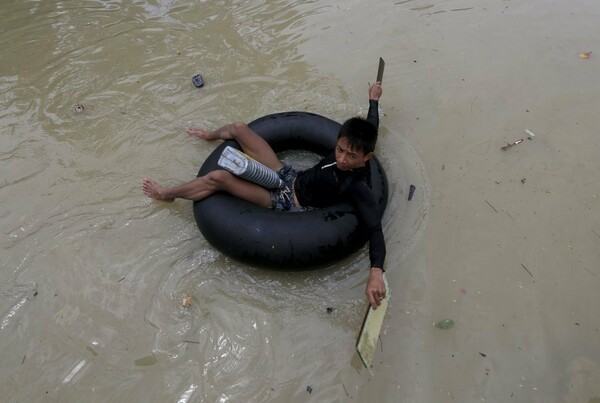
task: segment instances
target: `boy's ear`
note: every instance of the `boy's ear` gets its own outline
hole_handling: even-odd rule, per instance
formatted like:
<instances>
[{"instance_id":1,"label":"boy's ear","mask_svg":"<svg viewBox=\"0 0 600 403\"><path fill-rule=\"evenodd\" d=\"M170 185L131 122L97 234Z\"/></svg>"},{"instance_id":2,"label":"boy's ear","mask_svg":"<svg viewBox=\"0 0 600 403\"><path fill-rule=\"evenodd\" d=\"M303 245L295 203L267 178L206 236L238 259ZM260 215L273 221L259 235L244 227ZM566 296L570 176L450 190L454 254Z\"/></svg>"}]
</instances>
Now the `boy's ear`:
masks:
<instances>
[{"instance_id":1,"label":"boy's ear","mask_svg":"<svg viewBox=\"0 0 600 403\"><path fill-rule=\"evenodd\" d=\"M364 160L365 162L369 160L373 157L374 153L375 152L370 152L364 155Z\"/></svg>"}]
</instances>

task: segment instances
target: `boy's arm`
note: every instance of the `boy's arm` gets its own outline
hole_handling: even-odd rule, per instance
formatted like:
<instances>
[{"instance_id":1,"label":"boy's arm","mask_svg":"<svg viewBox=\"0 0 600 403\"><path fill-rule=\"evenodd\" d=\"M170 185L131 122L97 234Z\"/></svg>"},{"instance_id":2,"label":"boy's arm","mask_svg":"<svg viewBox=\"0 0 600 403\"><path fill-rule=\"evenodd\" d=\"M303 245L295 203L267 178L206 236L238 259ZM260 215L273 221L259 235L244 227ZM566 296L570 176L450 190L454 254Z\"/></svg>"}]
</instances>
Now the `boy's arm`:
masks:
<instances>
[{"instance_id":1,"label":"boy's arm","mask_svg":"<svg viewBox=\"0 0 600 403\"><path fill-rule=\"evenodd\" d=\"M367 117L367 120L371 123L378 129L379 123L379 119L378 102L382 94L381 82L375 82L369 89L369 109Z\"/></svg>"},{"instance_id":2,"label":"boy's arm","mask_svg":"<svg viewBox=\"0 0 600 403\"><path fill-rule=\"evenodd\" d=\"M366 227L369 234L369 255L370 265L369 276L366 288L365 293L369 302L373 308L377 308L380 304L386 293L385 286L383 281L384 263L386 252L385 240L382 229L381 218L371 191L363 181L352 182L349 191L352 202L358 210L362 220Z\"/></svg>"}]
</instances>

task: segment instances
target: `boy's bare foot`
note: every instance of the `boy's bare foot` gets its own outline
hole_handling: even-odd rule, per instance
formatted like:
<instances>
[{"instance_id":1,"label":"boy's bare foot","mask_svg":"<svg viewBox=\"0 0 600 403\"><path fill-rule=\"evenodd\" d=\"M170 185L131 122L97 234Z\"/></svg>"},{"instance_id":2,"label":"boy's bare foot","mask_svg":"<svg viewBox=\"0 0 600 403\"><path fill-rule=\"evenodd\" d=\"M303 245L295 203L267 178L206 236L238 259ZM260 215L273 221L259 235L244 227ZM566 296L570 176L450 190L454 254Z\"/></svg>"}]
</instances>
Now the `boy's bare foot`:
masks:
<instances>
[{"instance_id":1,"label":"boy's bare foot","mask_svg":"<svg viewBox=\"0 0 600 403\"><path fill-rule=\"evenodd\" d=\"M168 202L172 202L175 200L172 198L167 198L163 196L163 188L155 181L149 178L143 178L142 189L145 195L151 198L162 201Z\"/></svg>"}]
</instances>

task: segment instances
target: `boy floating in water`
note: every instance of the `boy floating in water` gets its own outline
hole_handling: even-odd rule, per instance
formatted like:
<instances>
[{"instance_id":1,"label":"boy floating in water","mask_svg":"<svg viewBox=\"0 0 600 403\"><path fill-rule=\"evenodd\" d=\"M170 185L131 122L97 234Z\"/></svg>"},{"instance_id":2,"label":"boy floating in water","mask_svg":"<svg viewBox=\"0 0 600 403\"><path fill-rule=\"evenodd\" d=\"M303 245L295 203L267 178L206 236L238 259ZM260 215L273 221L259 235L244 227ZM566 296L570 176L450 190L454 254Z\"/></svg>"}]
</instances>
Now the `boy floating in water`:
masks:
<instances>
[{"instance_id":1,"label":"boy floating in water","mask_svg":"<svg viewBox=\"0 0 600 403\"><path fill-rule=\"evenodd\" d=\"M377 139L377 130L379 123L378 101L382 93L381 83L377 82L369 88L369 109L367 119L357 118L349 119L341 126L335 150L325 157L317 164L308 170L297 172L291 167L281 162L268 143L243 123L233 123L212 131L192 127L186 131L191 135L207 141L220 140L236 140L246 154L277 172L286 185L282 189L270 190L240 178L223 169L215 170L184 184L173 187L162 187L153 179L143 178L142 191L150 198L165 201L173 201L176 197L191 200L201 200L218 191L230 193L234 196L257 205L282 211L297 210L306 207L325 207L344 201L349 202L354 205L369 232L371 265L366 290L367 300L375 309L385 296L385 288L382 275L386 251L380 216L375 199L366 181L366 164L372 156Z\"/></svg>"}]
</instances>

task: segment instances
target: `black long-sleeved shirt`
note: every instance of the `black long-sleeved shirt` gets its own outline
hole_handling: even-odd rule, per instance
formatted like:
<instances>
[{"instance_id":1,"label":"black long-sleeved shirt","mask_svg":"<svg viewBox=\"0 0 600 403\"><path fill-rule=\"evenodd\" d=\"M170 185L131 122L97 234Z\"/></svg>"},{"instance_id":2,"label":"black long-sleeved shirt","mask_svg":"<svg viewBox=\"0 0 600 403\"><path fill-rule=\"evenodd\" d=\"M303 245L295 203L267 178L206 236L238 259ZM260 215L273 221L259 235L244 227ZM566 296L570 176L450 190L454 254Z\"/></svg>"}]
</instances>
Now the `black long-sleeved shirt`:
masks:
<instances>
[{"instance_id":1,"label":"black long-sleeved shirt","mask_svg":"<svg viewBox=\"0 0 600 403\"><path fill-rule=\"evenodd\" d=\"M350 202L358 211L361 218L369 231L370 253L371 267L383 268L386 252L385 242L382 230L381 219L376 201L368 184L367 175L369 174L368 167L364 167L350 171L341 171L335 164L329 165L336 162L334 150L322 159L317 165L298 174L294 184L294 190L300 206L325 207L343 201ZM379 124L378 102L370 99L367 120L377 128Z\"/></svg>"}]
</instances>

